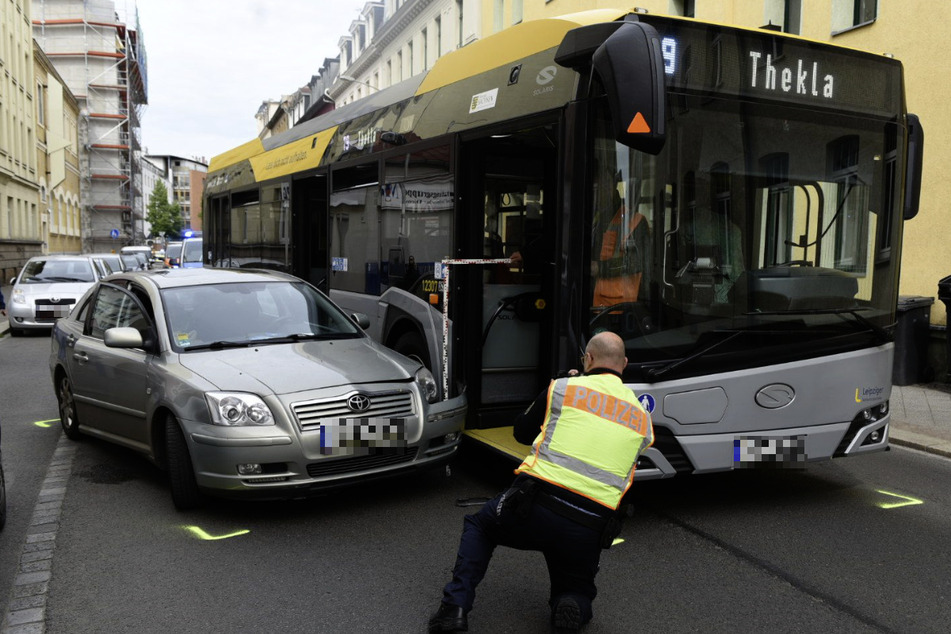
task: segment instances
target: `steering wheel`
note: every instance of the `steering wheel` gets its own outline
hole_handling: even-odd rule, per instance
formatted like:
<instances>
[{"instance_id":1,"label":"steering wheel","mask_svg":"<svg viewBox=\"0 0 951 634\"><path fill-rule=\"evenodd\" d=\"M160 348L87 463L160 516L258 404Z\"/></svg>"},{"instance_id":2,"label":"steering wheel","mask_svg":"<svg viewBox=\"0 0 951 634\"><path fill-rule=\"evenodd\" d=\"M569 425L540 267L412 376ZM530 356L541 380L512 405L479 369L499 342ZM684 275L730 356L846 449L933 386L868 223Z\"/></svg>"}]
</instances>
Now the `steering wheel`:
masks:
<instances>
[{"instance_id":1,"label":"steering wheel","mask_svg":"<svg viewBox=\"0 0 951 634\"><path fill-rule=\"evenodd\" d=\"M590 319L589 326L590 332L594 334L601 331L609 330L617 333L623 338L646 335L653 331L653 324L648 309L643 303L635 302L623 302L608 306L595 308L599 311Z\"/></svg>"}]
</instances>

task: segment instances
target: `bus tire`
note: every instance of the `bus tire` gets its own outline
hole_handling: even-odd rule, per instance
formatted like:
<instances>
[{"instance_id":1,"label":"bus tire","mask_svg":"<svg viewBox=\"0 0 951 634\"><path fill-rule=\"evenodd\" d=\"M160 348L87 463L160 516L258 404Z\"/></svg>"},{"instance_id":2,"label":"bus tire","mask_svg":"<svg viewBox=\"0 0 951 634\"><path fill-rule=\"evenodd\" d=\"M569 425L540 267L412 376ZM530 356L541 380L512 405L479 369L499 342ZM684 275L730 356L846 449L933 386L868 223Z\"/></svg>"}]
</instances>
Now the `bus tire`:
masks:
<instances>
[{"instance_id":1,"label":"bus tire","mask_svg":"<svg viewBox=\"0 0 951 634\"><path fill-rule=\"evenodd\" d=\"M419 362L428 369L432 369L425 343L421 335L415 331L408 331L399 336L391 347L395 351Z\"/></svg>"}]
</instances>

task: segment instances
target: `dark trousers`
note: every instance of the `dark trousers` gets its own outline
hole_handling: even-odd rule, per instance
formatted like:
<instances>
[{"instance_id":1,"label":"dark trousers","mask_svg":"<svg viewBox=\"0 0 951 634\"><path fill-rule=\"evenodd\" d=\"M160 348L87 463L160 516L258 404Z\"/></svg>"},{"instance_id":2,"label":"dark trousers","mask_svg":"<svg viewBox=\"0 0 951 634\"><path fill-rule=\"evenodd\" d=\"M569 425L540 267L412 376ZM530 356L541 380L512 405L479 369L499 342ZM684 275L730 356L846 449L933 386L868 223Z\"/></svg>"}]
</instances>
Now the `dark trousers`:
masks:
<instances>
[{"instance_id":1,"label":"dark trousers","mask_svg":"<svg viewBox=\"0 0 951 634\"><path fill-rule=\"evenodd\" d=\"M581 609L582 623L589 621L593 615L591 605L597 593L594 579L598 571L601 551L599 532L562 516L536 503L531 506L525 516L507 507L498 515L501 494L488 502L477 513L466 516L452 579L444 588L443 602L461 607L467 612L472 609L476 588L484 576L496 546L500 545L523 550L541 551L547 562L551 586L549 604L553 609L560 597L569 596L575 599Z\"/></svg>"}]
</instances>

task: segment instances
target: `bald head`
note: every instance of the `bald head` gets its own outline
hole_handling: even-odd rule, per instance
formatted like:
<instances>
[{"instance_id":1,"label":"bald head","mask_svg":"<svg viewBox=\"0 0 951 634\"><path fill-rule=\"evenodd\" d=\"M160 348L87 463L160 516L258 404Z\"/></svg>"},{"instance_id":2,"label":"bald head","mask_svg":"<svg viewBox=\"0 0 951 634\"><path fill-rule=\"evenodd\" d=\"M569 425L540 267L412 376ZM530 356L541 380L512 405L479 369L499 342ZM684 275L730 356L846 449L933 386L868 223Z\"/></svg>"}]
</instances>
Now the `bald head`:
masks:
<instances>
[{"instance_id":1,"label":"bald head","mask_svg":"<svg viewBox=\"0 0 951 634\"><path fill-rule=\"evenodd\" d=\"M619 373L623 372L627 364L627 359L625 355L625 346L623 340L615 333L606 331L597 334L588 341L585 351L588 356L585 371L597 367L613 370Z\"/></svg>"}]
</instances>

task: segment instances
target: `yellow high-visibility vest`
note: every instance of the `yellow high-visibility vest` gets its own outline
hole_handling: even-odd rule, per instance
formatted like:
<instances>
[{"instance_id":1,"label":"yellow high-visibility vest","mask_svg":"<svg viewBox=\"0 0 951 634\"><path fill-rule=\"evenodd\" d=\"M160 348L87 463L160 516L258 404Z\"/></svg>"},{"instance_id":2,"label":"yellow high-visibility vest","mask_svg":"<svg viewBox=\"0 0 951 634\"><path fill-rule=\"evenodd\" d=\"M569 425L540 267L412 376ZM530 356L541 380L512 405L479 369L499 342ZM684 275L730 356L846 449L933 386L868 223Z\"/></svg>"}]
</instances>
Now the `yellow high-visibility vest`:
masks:
<instances>
[{"instance_id":1,"label":"yellow high-visibility vest","mask_svg":"<svg viewBox=\"0 0 951 634\"><path fill-rule=\"evenodd\" d=\"M632 482L638 456L653 443L652 420L636 398L634 392L612 373L556 379L549 388L546 417L539 435L533 443L533 450L515 472L525 473L574 492L609 508L616 509Z\"/></svg>"}]
</instances>

